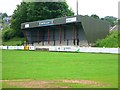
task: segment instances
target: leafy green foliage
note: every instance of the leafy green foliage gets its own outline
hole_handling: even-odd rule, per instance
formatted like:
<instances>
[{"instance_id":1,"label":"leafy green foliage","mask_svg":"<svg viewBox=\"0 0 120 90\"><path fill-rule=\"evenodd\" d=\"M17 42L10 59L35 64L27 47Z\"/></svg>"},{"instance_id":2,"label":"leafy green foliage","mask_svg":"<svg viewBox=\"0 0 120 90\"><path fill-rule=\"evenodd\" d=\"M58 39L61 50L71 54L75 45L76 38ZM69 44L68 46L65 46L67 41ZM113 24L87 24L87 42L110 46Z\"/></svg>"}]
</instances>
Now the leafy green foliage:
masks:
<instances>
[{"instance_id":1,"label":"leafy green foliage","mask_svg":"<svg viewBox=\"0 0 120 90\"><path fill-rule=\"evenodd\" d=\"M96 19L99 19L104 20L108 22L109 22L109 23L113 28L113 26L118 24L118 21L116 17L110 16L105 16L104 18L100 18L98 15L94 14L93 14L89 17L92 17ZM87 14L86 16L88 16Z\"/></svg>"},{"instance_id":2,"label":"leafy green foliage","mask_svg":"<svg viewBox=\"0 0 120 90\"><path fill-rule=\"evenodd\" d=\"M7 13L3 13L2 16L2 20L4 17L8 17Z\"/></svg>"},{"instance_id":3,"label":"leafy green foliage","mask_svg":"<svg viewBox=\"0 0 120 90\"><path fill-rule=\"evenodd\" d=\"M13 29L12 29L8 26L6 27L2 30L2 40L5 41L6 41L14 37L14 33Z\"/></svg>"},{"instance_id":4,"label":"leafy green foliage","mask_svg":"<svg viewBox=\"0 0 120 90\"><path fill-rule=\"evenodd\" d=\"M9 26L7 25L5 25L5 20L4 22L3 18L8 17L7 13L1 13L0 18L0 26L5 27Z\"/></svg>"},{"instance_id":5,"label":"leafy green foliage","mask_svg":"<svg viewBox=\"0 0 120 90\"><path fill-rule=\"evenodd\" d=\"M25 38L23 38L15 37L9 40L1 42L3 43L1 44L7 46L5 45L10 46L12 46L10 45L15 46L20 46L24 44L25 44Z\"/></svg>"},{"instance_id":6,"label":"leafy green foliage","mask_svg":"<svg viewBox=\"0 0 120 90\"><path fill-rule=\"evenodd\" d=\"M0 24L2 24L2 15L0 15Z\"/></svg>"},{"instance_id":7,"label":"leafy green foliage","mask_svg":"<svg viewBox=\"0 0 120 90\"><path fill-rule=\"evenodd\" d=\"M99 19L99 16L95 14L93 14L90 16L96 19Z\"/></svg>"},{"instance_id":8,"label":"leafy green foliage","mask_svg":"<svg viewBox=\"0 0 120 90\"><path fill-rule=\"evenodd\" d=\"M120 47L120 38L119 40L120 36L120 31L114 31L110 32L108 36L105 38L101 40L99 40L96 42L96 46L101 47Z\"/></svg>"},{"instance_id":9,"label":"leafy green foliage","mask_svg":"<svg viewBox=\"0 0 120 90\"><path fill-rule=\"evenodd\" d=\"M73 10L68 9L68 6L66 2L22 2L21 5L18 5L16 10L15 10L13 15L12 18L11 28L15 31L15 36L23 37L23 34L21 28L21 23L33 21L43 20L45 19L49 19L65 16L70 16L74 14L72 11Z\"/></svg>"},{"instance_id":10,"label":"leafy green foliage","mask_svg":"<svg viewBox=\"0 0 120 90\"><path fill-rule=\"evenodd\" d=\"M108 16L104 17L104 21L105 20L109 22L111 26L113 26L117 23L115 23L117 19L116 17L111 16Z\"/></svg>"},{"instance_id":11,"label":"leafy green foliage","mask_svg":"<svg viewBox=\"0 0 120 90\"><path fill-rule=\"evenodd\" d=\"M15 10L13 15L12 18L11 24L11 28L14 30L15 36L24 37L24 36L21 29L21 23L25 22L27 17L26 15L27 13L27 8L28 4L24 2L22 2L21 5L18 5L16 10ZM29 7L28 6L28 8L29 8Z\"/></svg>"}]
</instances>

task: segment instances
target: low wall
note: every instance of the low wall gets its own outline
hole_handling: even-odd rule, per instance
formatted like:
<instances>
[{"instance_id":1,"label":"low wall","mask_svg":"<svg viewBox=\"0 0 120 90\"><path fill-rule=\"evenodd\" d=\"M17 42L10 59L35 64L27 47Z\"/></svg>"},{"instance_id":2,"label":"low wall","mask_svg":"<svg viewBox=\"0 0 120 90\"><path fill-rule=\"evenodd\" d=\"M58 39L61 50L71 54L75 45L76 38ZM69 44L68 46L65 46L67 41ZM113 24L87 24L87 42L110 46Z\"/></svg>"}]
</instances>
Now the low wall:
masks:
<instances>
[{"instance_id":1,"label":"low wall","mask_svg":"<svg viewBox=\"0 0 120 90\"><path fill-rule=\"evenodd\" d=\"M58 51L71 52L84 52L97 53L109 53L120 54L119 49L120 48L105 48L91 47L81 47L67 46L51 46L50 48L49 46L49 51Z\"/></svg>"},{"instance_id":2,"label":"low wall","mask_svg":"<svg viewBox=\"0 0 120 90\"><path fill-rule=\"evenodd\" d=\"M0 46L0 49L7 50L35 50L35 47L33 46Z\"/></svg>"},{"instance_id":3,"label":"low wall","mask_svg":"<svg viewBox=\"0 0 120 90\"><path fill-rule=\"evenodd\" d=\"M120 54L119 49L120 48L105 48L91 47L84 47L70 46L0 46L0 49L7 50L46 50L51 51L66 52L86 52L90 53L88 52L93 53L109 53Z\"/></svg>"}]
</instances>

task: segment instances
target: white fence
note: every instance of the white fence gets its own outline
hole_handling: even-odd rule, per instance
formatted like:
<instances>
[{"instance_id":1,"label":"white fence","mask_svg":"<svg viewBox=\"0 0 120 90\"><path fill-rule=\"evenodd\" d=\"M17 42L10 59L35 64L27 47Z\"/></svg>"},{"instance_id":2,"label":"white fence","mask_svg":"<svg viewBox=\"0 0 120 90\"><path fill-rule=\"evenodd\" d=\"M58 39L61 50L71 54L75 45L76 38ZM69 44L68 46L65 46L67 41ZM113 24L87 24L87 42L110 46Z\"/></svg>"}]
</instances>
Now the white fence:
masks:
<instances>
[{"instance_id":1,"label":"white fence","mask_svg":"<svg viewBox=\"0 0 120 90\"><path fill-rule=\"evenodd\" d=\"M79 48L80 50L80 52L89 52L102 53L113 53L118 54L119 53L118 48L96 48L92 47L90 48Z\"/></svg>"},{"instance_id":2,"label":"white fence","mask_svg":"<svg viewBox=\"0 0 120 90\"><path fill-rule=\"evenodd\" d=\"M7 50L25 50L25 46L0 46L0 49ZM35 50L35 47L33 46L27 46L30 48L27 50Z\"/></svg>"},{"instance_id":3,"label":"white fence","mask_svg":"<svg viewBox=\"0 0 120 90\"><path fill-rule=\"evenodd\" d=\"M91 47L81 47L67 46L51 46L50 48L49 46L49 51L59 51L72 52L84 52L97 53L109 53L120 54L119 49L120 48L105 48Z\"/></svg>"},{"instance_id":4,"label":"white fence","mask_svg":"<svg viewBox=\"0 0 120 90\"><path fill-rule=\"evenodd\" d=\"M27 50L36 50L36 48L48 48L50 52L51 51L66 52L86 52L90 53L88 52L93 53L109 53L120 54L119 49L120 48L105 48L91 47L82 47L68 46L49 46L43 47L45 46L38 46L40 47L36 46L38 47L32 46L28 46L30 48ZM25 48L26 46L0 46L0 49L9 50L25 50Z\"/></svg>"},{"instance_id":5,"label":"white fence","mask_svg":"<svg viewBox=\"0 0 120 90\"><path fill-rule=\"evenodd\" d=\"M77 48L73 46L51 46L50 48L49 46L49 51L60 51L69 52L73 52L77 51L78 48Z\"/></svg>"}]
</instances>

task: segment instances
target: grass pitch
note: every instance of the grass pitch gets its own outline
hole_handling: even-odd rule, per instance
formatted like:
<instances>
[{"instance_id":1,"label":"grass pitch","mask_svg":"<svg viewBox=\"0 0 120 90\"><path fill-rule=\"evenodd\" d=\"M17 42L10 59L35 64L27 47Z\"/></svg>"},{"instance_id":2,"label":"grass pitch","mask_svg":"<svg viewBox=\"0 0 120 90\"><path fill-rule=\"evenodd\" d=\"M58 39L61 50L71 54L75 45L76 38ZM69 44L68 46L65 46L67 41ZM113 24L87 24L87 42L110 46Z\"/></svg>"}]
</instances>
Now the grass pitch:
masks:
<instances>
[{"instance_id":1,"label":"grass pitch","mask_svg":"<svg viewBox=\"0 0 120 90\"><path fill-rule=\"evenodd\" d=\"M3 50L2 55L2 69L3 87L13 87L28 87L30 88L35 87L35 81L40 82L47 82L47 85L42 85L40 86L44 86L41 88L48 87L52 88L56 87L60 88L64 87L69 88L91 88L91 87L95 88L95 87L99 88L103 87L108 88L117 88L118 86L118 55L112 54L102 54L82 53L76 53L56 52L50 52L30 51L14 51ZM25 83L29 82L33 82L33 86L29 85L26 86L19 83L23 81ZM54 81L51 84L50 82ZM40 85L38 84L36 87ZM6 81L7 79L8 81L8 82Z\"/></svg>"}]
</instances>

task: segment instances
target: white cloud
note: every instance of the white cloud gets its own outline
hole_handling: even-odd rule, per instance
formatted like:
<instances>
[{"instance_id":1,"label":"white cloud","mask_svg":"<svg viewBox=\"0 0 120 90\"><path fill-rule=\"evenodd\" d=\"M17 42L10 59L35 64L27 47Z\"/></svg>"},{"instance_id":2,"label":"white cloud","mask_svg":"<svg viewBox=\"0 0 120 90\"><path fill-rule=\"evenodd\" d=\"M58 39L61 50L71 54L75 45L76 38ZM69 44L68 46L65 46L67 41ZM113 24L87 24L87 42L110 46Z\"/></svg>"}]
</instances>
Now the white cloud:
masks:
<instances>
[{"instance_id":1,"label":"white cloud","mask_svg":"<svg viewBox=\"0 0 120 90\"><path fill-rule=\"evenodd\" d=\"M83 15L87 15L96 14L101 17L108 16L113 16L118 17L118 4L119 0L78 0L79 4L79 14ZM71 8L72 6L72 8L75 12L76 14L76 0L67 0L67 1L70 6Z\"/></svg>"},{"instance_id":2,"label":"white cloud","mask_svg":"<svg viewBox=\"0 0 120 90\"><path fill-rule=\"evenodd\" d=\"M16 9L16 5L21 4L19 3L23 1L21 0L0 0L0 12L5 13L5 11L8 15L12 15L14 10Z\"/></svg>"},{"instance_id":3,"label":"white cloud","mask_svg":"<svg viewBox=\"0 0 120 90\"><path fill-rule=\"evenodd\" d=\"M108 16L113 16L118 17L118 1L120 0L78 0L79 4L79 14L82 15L87 15L96 14L101 17ZM0 0L0 12L5 12L9 15L11 15L16 8L16 5L19 4L21 4L19 3L23 1L21 0ZM76 14L76 0L67 0L67 1L69 5L75 12Z\"/></svg>"}]
</instances>

